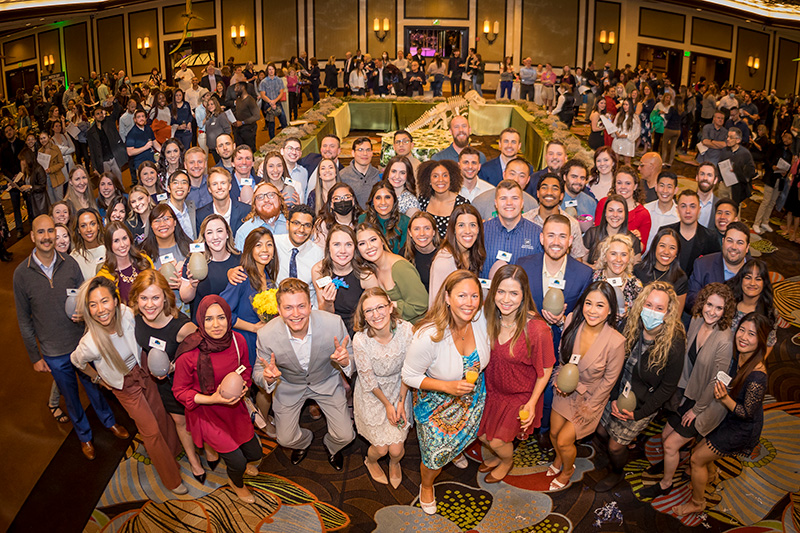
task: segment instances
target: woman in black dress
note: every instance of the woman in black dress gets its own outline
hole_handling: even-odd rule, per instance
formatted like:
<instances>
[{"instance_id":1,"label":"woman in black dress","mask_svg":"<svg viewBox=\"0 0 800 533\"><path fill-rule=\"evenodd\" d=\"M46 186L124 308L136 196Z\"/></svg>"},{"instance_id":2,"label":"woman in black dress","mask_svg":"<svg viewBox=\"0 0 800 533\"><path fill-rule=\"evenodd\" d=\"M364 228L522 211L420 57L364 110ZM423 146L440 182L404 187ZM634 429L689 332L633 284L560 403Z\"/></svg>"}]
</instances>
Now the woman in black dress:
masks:
<instances>
[{"instance_id":1,"label":"woman in black dress","mask_svg":"<svg viewBox=\"0 0 800 533\"><path fill-rule=\"evenodd\" d=\"M634 275L641 280L642 284L646 285L653 281L664 281L672 284L678 297L679 306L683 310L688 290L688 278L680 267L679 261L681 246L678 233L674 229L662 227L656 235L649 250L640 263L634 267Z\"/></svg>"},{"instance_id":2,"label":"woman in black dress","mask_svg":"<svg viewBox=\"0 0 800 533\"><path fill-rule=\"evenodd\" d=\"M363 291L370 287L379 287L378 281L374 274L368 270L362 270L355 258L358 252L355 232L349 226L337 225L331 229L326 240L323 260L312 266L312 279L316 286L316 293L319 309L340 315L352 339L354 334L353 318Z\"/></svg>"},{"instance_id":3,"label":"woman in black dress","mask_svg":"<svg viewBox=\"0 0 800 533\"><path fill-rule=\"evenodd\" d=\"M634 253L633 264L638 263L641 259L642 247L640 239L629 230L628 224L629 220L628 205L622 196L615 194L610 194L607 199L603 211L603 216L598 225L592 227L583 234L583 242L588 251L587 262L593 268L598 259L600 251L600 244L606 237L620 233L628 235L632 239Z\"/></svg>"},{"instance_id":4,"label":"woman in black dress","mask_svg":"<svg viewBox=\"0 0 800 533\"><path fill-rule=\"evenodd\" d=\"M756 313L750 313L743 318L735 334L734 349L734 360L738 362L735 376L728 387L718 379L714 384L714 396L728 411L722 422L692 450L691 466L692 497L690 501L671 510L680 517L690 514L703 512L705 508L705 491L708 478L708 466L723 457L738 455L749 456L758 443L763 426L763 401L767 385L767 375L764 361L770 327L766 317Z\"/></svg>"},{"instance_id":5,"label":"woman in black dress","mask_svg":"<svg viewBox=\"0 0 800 533\"><path fill-rule=\"evenodd\" d=\"M450 216L455 208L459 205L470 203L467 199L460 194L462 183L462 177L458 164L448 160L428 161L420 165L418 172L417 182L419 197L420 209L431 214L436 222L436 228L441 239L446 233Z\"/></svg>"},{"instance_id":6,"label":"woman in black dress","mask_svg":"<svg viewBox=\"0 0 800 533\"><path fill-rule=\"evenodd\" d=\"M135 316L135 337L138 344L146 353L155 348L166 352L171 362L169 374L161 377L155 376L157 388L165 409L174 421L179 438L184 449L194 477L201 485L205 482L206 474L196 451L190 434L187 429L184 408L174 397L172 387L174 364L179 344L188 336L197 330L197 326L177 309L174 294L163 275L156 270L148 269L138 275L130 290L130 304Z\"/></svg>"}]
</instances>

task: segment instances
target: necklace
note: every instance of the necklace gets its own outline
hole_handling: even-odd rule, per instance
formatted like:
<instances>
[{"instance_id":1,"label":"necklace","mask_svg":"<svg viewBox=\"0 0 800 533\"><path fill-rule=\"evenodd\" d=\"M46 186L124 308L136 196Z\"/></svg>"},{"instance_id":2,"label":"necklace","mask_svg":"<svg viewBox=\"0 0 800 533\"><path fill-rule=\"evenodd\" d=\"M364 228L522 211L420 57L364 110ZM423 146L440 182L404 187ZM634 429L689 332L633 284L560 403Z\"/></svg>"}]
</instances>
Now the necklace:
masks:
<instances>
[{"instance_id":1,"label":"necklace","mask_svg":"<svg viewBox=\"0 0 800 533\"><path fill-rule=\"evenodd\" d=\"M512 324L508 324L504 323L501 319L501 326L505 328L512 328L516 327L516 323L514 322L510 323Z\"/></svg>"},{"instance_id":2,"label":"necklace","mask_svg":"<svg viewBox=\"0 0 800 533\"><path fill-rule=\"evenodd\" d=\"M135 280L138 275L138 272L133 264L131 264L132 271L130 276L126 276L121 270L118 271L121 281L127 284L132 284Z\"/></svg>"},{"instance_id":3,"label":"necklace","mask_svg":"<svg viewBox=\"0 0 800 533\"><path fill-rule=\"evenodd\" d=\"M454 333L460 336L461 341L465 340L466 332L470 324L469 323L463 328L463 332L458 332L455 328L451 328Z\"/></svg>"}]
</instances>

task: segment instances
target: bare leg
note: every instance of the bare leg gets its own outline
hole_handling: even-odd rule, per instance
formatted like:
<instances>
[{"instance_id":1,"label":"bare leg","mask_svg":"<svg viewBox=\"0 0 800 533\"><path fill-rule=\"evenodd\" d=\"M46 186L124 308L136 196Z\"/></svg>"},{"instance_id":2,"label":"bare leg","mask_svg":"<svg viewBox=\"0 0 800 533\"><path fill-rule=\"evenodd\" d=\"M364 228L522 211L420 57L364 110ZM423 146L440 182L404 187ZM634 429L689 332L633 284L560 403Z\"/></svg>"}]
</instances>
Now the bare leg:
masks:
<instances>
[{"instance_id":1,"label":"bare leg","mask_svg":"<svg viewBox=\"0 0 800 533\"><path fill-rule=\"evenodd\" d=\"M692 497L690 502L673 508L673 511L679 516L683 516L688 514L702 512L705 507L705 490L708 477L708 470L707 465L713 462L720 457L707 444L704 440L694 448L692 453L691 466Z\"/></svg>"},{"instance_id":2,"label":"bare leg","mask_svg":"<svg viewBox=\"0 0 800 533\"><path fill-rule=\"evenodd\" d=\"M561 460L561 472L556 479L561 483L565 484L568 483L575 469L574 463L577 455L576 443L576 434L574 426L571 422L561 417L564 421L556 438L553 440L554 446ZM551 425L554 418L551 415Z\"/></svg>"},{"instance_id":3,"label":"bare leg","mask_svg":"<svg viewBox=\"0 0 800 533\"><path fill-rule=\"evenodd\" d=\"M202 475L205 471L205 470L201 463L193 442L192 438L186 427L186 420L184 415L173 413L169 413L175 423L177 433L191 467L193 474Z\"/></svg>"},{"instance_id":4,"label":"bare leg","mask_svg":"<svg viewBox=\"0 0 800 533\"><path fill-rule=\"evenodd\" d=\"M664 475L659 485L664 489L672 486L674 475L678 467L679 462L680 448L691 440L682 436L674 430L667 424L664 433L663 441L664 457ZM666 433L669 429L669 434Z\"/></svg>"},{"instance_id":5,"label":"bare leg","mask_svg":"<svg viewBox=\"0 0 800 533\"><path fill-rule=\"evenodd\" d=\"M389 446L378 446L370 445L367 451L367 456L365 459L365 465L371 477L380 483L386 484L387 482L386 476L382 469L377 462L380 458L386 455L389 449Z\"/></svg>"},{"instance_id":6,"label":"bare leg","mask_svg":"<svg viewBox=\"0 0 800 533\"><path fill-rule=\"evenodd\" d=\"M494 468L500 464L501 460L495 453L492 449L489 442L486 438L485 435L481 435L479 438L482 444L481 450L482 452L483 462L486 466Z\"/></svg>"},{"instance_id":7,"label":"bare leg","mask_svg":"<svg viewBox=\"0 0 800 533\"><path fill-rule=\"evenodd\" d=\"M389 445L389 451L388 451L390 459L389 464L389 477L393 484L397 483L398 485L402 477L402 471L400 462L405 453L404 442L400 442Z\"/></svg>"},{"instance_id":8,"label":"bare leg","mask_svg":"<svg viewBox=\"0 0 800 533\"><path fill-rule=\"evenodd\" d=\"M511 469L513 465L513 453L514 449L513 442L506 442L499 439L493 439L489 444L492 450L500 460L500 464L491 472L492 477L496 479L503 479Z\"/></svg>"},{"instance_id":9,"label":"bare leg","mask_svg":"<svg viewBox=\"0 0 800 533\"><path fill-rule=\"evenodd\" d=\"M435 496L433 484L435 480L441 472L441 468L437 469L430 469L422 463L420 464L421 476L421 499L426 502L434 502Z\"/></svg>"}]
</instances>

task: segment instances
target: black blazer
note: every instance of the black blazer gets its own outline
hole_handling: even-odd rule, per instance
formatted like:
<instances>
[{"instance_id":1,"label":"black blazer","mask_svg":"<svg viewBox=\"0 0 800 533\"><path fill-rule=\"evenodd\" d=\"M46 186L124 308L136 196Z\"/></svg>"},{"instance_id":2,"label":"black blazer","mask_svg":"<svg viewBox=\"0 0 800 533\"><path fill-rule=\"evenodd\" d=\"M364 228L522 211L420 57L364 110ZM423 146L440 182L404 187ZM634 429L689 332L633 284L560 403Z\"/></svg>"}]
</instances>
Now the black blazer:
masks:
<instances>
[{"instance_id":1,"label":"black blazer","mask_svg":"<svg viewBox=\"0 0 800 533\"><path fill-rule=\"evenodd\" d=\"M709 254L721 251L718 238L716 234L716 229L711 230L698 223L695 237L687 244L692 248L688 252L682 248L681 253L678 259L682 270L686 273L687 277L691 277L695 263L699 257ZM676 231L680 236L680 221L666 226L664 226ZM681 236L681 246L686 246Z\"/></svg>"},{"instance_id":2,"label":"black blazer","mask_svg":"<svg viewBox=\"0 0 800 533\"><path fill-rule=\"evenodd\" d=\"M111 118L106 118L102 124L102 128L107 137L114 159L120 168L129 161L125 144L121 139L116 125ZM97 126L97 122L94 122L87 132L87 143L93 168L99 172L102 172L103 166L103 158L102 145L100 137L100 133Z\"/></svg>"},{"instance_id":3,"label":"black blazer","mask_svg":"<svg viewBox=\"0 0 800 533\"><path fill-rule=\"evenodd\" d=\"M244 218L251 210L250 206L246 204L233 199L230 200L232 204L231 209L230 223L232 234L234 237L236 233L241 226ZM199 232L201 226L206 217L214 213L213 208L213 202L212 202L196 210L195 214L197 231Z\"/></svg>"},{"instance_id":4,"label":"black blazer","mask_svg":"<svg viewBox=\"0 0 800 533\"><path fill-rule=\"evenodd\" d=\"M19 154L26 146L23 140L16 138L12 142L5 141L0 148L0 171L9 179L13 179L21 170L20 162L18 158Z\"/></svg>"}]
</instances>

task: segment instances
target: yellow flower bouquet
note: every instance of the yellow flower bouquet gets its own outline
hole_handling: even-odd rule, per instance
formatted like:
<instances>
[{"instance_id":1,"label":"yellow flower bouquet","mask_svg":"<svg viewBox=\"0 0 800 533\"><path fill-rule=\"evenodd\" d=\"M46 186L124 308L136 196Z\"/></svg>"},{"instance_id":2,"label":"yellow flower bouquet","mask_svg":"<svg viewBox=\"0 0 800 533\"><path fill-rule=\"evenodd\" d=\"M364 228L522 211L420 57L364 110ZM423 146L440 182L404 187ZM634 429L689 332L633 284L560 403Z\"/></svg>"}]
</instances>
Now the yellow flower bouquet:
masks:
<instances>
[{"instance_id":1,"label":"yellow flower bouquet","mask_svg":"<svg viewBox=\"0 0 800 533\"><path fill-rule=\"evenodd\" d=\"M278 309L276 295L277 289L273 288L262 291L253 296L251 301L253 309L263 322L268 322L278 314Z\"/></svg>"}]
</instances>

